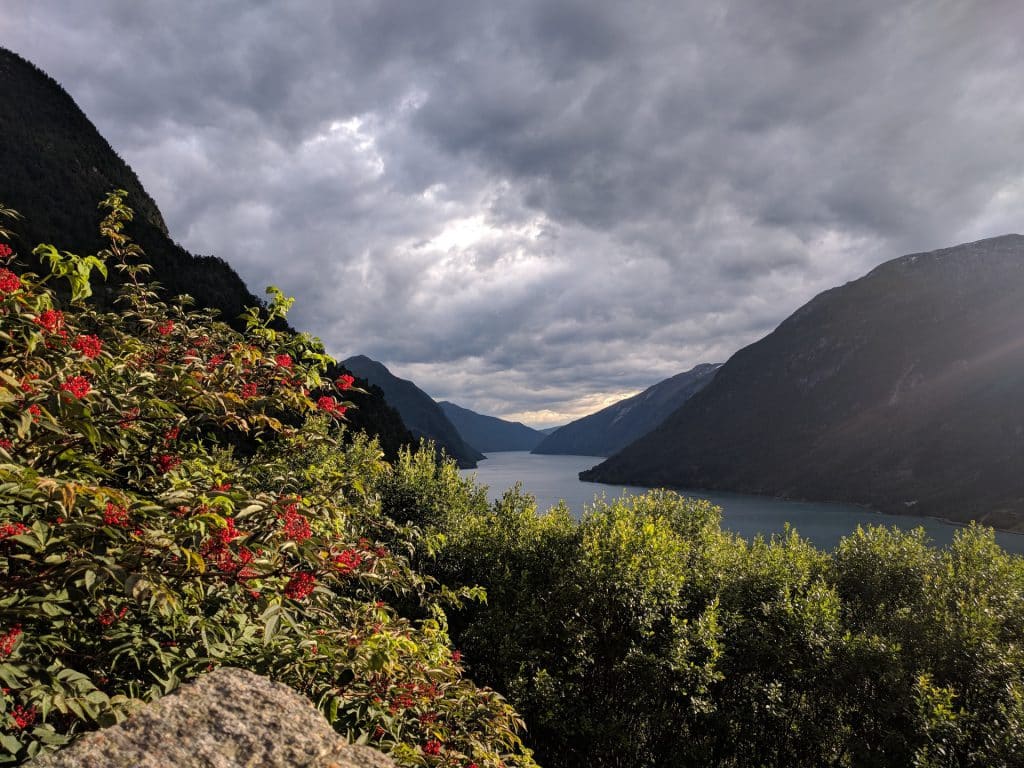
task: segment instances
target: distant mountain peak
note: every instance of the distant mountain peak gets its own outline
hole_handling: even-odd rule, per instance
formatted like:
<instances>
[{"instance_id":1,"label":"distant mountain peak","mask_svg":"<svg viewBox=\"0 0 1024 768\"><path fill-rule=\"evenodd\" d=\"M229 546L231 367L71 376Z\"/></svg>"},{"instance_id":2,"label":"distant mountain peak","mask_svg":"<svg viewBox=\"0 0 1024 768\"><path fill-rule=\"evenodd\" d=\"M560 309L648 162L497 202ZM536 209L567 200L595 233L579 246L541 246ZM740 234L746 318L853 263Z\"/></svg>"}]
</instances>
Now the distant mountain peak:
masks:
<instances>
[{"instance_id":1,"label":"distant mountain peak","mask_svg":"<svg viewBox=\"0 0 1024 768\"><path fill-rule=\"evenodd\" d=\"M519 422L511 422L497 417L480 414L447 401L441 401L439 405L467 443L486 453L505 451L530 451L544 439L544 434Z\"/></svg>"},{"instance_id":2,"label":"distant mountain peak","mask_svg":"<svg viewBox=\"0 0 1024 768\"><path fill-rule=\"evenodd\" d=\"M532 452L540 454L560 454L606 456L612 455L655 428L687 400L709 383L721 364L700 364L689 370L659 382L640 393L566 425L549 434Z\"/></svg>"},{"instance_id":3,"label":"distant mountain peak","mask_svg":"<svg viewBox=\"0 0 1024 768\"><path fill-rule=\"evenodd\" d=\"M428 395L411 381L397 377L383 364L365 355L359 354L345 359L342 364L355 374L380 387L389 403L397 409L405 423L415 436L431 440L464 468L476 467L476 462L484 458L481 452L466 442L438 404Z\"/></svg>"}]
</instances>

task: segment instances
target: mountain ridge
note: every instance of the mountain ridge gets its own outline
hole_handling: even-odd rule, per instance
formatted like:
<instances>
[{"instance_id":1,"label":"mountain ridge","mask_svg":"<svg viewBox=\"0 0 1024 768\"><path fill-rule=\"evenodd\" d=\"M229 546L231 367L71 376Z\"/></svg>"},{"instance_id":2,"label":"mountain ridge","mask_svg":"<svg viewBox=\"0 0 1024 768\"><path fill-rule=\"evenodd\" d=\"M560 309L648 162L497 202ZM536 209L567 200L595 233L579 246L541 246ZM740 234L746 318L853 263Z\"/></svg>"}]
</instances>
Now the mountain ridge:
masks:
<instances>
[{"instance_id":1,"label":"mountain ridge","mask_svg":"<svg viewBox=\"0 0 1024 768\"><path fill-rule=\"evenodd\" d=\"M537 454L611 456L656 427L688 399L709 383L722 364L705 363L656 383L639 393L561 427L546 437L532 452Z\"/></svg>"},{"instance_id":2,"label":"mountain ridge","mask_svg":"<svg viewBox=\"0 0 1024 768\"><path fill-rule=\"evenodd\" d=\"M3 202L25 217L13 227L27 257L37 242L53 242L59 248L73 244L92 253L103 246L98 230L99 215L84 217L81 212L96 211L98 202L114 187L128 191L127 202L137 214L126 230L142 246L153 269L153 277L161 282L169 296L189 292L200 306L218 309L230 323L246 308L260 303L226 261L214 256L193 256L171 239L165 222L154 199L145 190L134 170L119 156L66 91L53 78L14 52L0 47L0 84L8 100L17 105L17 110L0 110L0 172L4 181ZM109 284L94 286L99 301L111 301L118 275L111 272Z\"/></svg>"},{"instance_id":3,"label":"mountain ridge","mask_svg":"<svg viewBox=\"0 0 1024 768\"><path fill-rule=\"evenodd\" d=\"M42 269L30 252L41 241L60 248L75 247L82 253L93 253L104 246L97 227L101 217L96 205L114 188L124 189L135 216L125 231L145 250L145 260L154 268L148 279L160 282L165 299L182 293L194 297L198 306L217 310L224 321L240 329L239 317L246 308L261 305L229 263L215 256L194 256L172 240L158 206L129 165L115 151L72 98L56 80L19 55L0 46L0 88L11 108L0 110L0 202L24 216L12 225L20 254L34 272ZM356 384L370 395L353 394L357 407L348 411L347 420L352 431L362 430L377 437L386 456L395 458L401 446L415 443L396 411L386 403L382 392L361 379ZM101 306L112 307L120 275L111 270L108 281L93 280L94 300ZM346 371L334 365L328 373L331 379Z\"/></svg>"},{"instance_id":4,"label":"mountain ridge","mask_svg":"<svg viewBox=\"0 0 1024 768\"><path fill-rule=\"evenodd\" d=\"M383 364L364 355L355 355L344 360L341 364L354 373L380 388L388 401L396 408L407 426L414 436L434 441L438 448L442 448L463 468L474 468L477 462L485 457L480 451L466 443L439 405L413 382L396 376Z\"/></svg>"},{"instance_id":5,"label":"mountain ridge","mask_svg":"<svg viewBox=\"0 0 1024 768\"><path fill-rule=\"evenodd\" d=\"M1024 237L1015 233L889 260L856 280L821 293L784 320L772 333L732 355L712 381L651 433L580 476L583 480L756 493L787 498L858 503L887 512L931 515L957 521L976 520L1002 528L1024 530L1024 413L1020 407L1024 388L1024 276Z\"/></svg>"},{"instance_id":6,"label":"mountain ridge","mask_svg":"<svg viewBox=\"0 0 1024 768\"><path fill-rule=\"evenodd\" d=\"M512 422L492 416L481 414L448 401L440 401L438 404L466 442L484 454L502 451L529 451L545 438L542 433L519 422Z\"/></svg>"}]
</instances>

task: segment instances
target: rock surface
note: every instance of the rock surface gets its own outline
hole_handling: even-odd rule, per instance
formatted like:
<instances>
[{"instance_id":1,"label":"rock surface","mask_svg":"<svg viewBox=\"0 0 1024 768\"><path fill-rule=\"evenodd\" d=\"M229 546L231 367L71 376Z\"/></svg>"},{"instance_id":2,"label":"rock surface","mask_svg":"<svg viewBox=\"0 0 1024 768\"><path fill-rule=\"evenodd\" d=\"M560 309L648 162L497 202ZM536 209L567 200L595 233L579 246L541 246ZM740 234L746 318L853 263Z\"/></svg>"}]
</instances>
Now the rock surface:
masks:
<instances>
[{"instance_id":1,"label":"rock surface","mask_svg":"<svg viewBox=\"0 0 1024 768\"><path fill-rule=\"evenodd\" d=\"M373 748L349 745L306 698L286 686L241 669L222 667L147 707L119 725L85 735L68 748L30 762L32 768L364 768L394 768L394 762Z\"/></svg>"}]
</instances>

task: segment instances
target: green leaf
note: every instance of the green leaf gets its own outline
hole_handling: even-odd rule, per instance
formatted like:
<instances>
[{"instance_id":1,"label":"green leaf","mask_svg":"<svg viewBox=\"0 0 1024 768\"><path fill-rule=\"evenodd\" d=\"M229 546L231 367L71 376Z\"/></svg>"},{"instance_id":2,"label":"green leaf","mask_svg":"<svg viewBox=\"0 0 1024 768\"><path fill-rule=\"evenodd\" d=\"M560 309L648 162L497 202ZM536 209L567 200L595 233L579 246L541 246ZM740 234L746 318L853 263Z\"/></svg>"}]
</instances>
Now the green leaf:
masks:
<instances>
[{"instance_id":1,"label":"green leaf","mask_svg":"<svg viewBox=\"0 0 1024 768\"><path fill-rule=\"evenodd\" d=\"M263 638L262 641L264 646L269 645L275 636L280 620L282 607L280 603L272 603L264 612L261 617L264 624Z\"/></svg>"}]
</instances>

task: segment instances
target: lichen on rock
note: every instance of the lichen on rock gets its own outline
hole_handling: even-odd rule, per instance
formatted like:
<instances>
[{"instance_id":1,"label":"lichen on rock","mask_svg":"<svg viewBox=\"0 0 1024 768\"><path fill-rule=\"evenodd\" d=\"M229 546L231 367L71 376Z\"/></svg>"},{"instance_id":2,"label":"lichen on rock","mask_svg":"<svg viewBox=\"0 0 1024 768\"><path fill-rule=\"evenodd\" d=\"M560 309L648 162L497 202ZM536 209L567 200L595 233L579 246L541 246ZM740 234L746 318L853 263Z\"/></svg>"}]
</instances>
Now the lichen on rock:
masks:
<instances>
[{"instance_id":1,"label":"lichen on rock","mask_svg":"<svg viewBox=\"0 0 1024 768\"><path fill-rule=\"evenodd\" d=\"M40 757L29 764L33 768L395 768L392 760L373 748L351 745L334 730L310 701L287 686L241 669L224 667L201 677L143 709L121 724L85 735L65 750Z\"/></svg>"}]
</instances>

